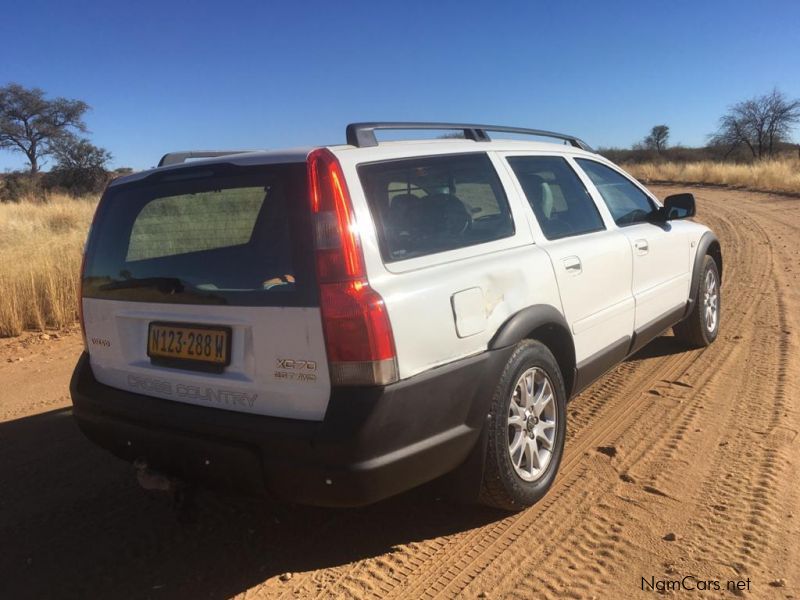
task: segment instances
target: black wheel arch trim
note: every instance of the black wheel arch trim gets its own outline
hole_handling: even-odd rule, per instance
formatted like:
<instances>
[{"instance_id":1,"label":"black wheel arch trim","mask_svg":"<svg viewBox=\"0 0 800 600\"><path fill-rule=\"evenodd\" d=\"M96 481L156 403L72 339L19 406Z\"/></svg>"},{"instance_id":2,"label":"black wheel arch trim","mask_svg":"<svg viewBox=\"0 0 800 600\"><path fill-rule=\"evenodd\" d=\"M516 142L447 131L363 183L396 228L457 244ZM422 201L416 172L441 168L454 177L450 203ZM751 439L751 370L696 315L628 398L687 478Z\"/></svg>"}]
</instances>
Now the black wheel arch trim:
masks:
<instances>
[{"instance_id":1,"label":"black wheel arch trim","mask_svg":"<svg viewBox=\"0 0 800 600\"><path fill-rule=\"evenodd\" d=\"M694 258L689 295L689 301L687 305L684 317L688 316L691 311L700 283L704 258L707 255L711 256L716 263L720 278L720 285L722 281L723 271L723 264L720 241L712 231L706 231L701 237L697 246L697 251Z\"/></svg>"},{"instance_id":2,"label":"black wheel arch trim","mask_svg":"<svg viewBox=\"0 0 800 600\"><path fill-rule=\"evenodd\" d=\"M544 304L537 304L522 309L508 318L498 329L488 345L489 351L514 345L525 339L536 339L546 345L554 355L561 369L566 392L569 399L572 395L575 382L575 356L574 343L570 328L562 313L554 305Z\"/></svg>"}]
</instances>

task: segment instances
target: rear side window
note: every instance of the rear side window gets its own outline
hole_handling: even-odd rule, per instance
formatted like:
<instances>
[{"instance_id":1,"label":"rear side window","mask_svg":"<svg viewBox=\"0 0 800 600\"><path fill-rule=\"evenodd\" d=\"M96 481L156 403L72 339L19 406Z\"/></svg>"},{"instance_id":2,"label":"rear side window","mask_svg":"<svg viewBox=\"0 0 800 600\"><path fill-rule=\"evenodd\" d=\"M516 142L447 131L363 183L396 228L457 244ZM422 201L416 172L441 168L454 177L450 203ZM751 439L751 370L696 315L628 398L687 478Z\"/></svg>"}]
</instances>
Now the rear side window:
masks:
<instances>
[{"instance_id":1,"label":"rear side window","mask_svg":"<svg viewBox=\"0 0 800 600\"><path fill-rule=\"evenodd\" d=\"M359 176L377 228L384 262L391 262L422 256L505 238L514 234L514 226L503 187L488 156L482 153L404 159L363 165L358 168Z\"/></svg>"},{"instance_id":2,"label":"rear side window","mask_svg":"<svg viewBox=\"0 0 800 600\"><path fill-rule=\"evenodd\" d=\"M596 205L576 173L562 157L534 156L516 156L507 159L519 182L546 238L551 240L603 230L605 227Z\"/></svg>"},{"instance_id":3,"label":"rear side window","mask_svg":"<svg viewBox=\"0 0 800 600\"><path fill-rule=\"evenodd\" d=\"M313 262L313 252L309 251L309 222L305 163L244 168L229 165L181 170L157 174L139 182L110 187L102 200L88 245L84 279L84 296L104 299L169 303L302 306L312 305L316 297Z\"/></svg>"},{"instance_id":4,"label":"rear side window","mask_svg":"<svg viewBox=\"0 0 800 600\"><path fill-rule=\"evenodd\" d=\"M584 159L575 159L597 188L617 224L624 225L648 221L656 207L650 198L629 180L615 170L595 161Z\"/></svg>"}]
</instances>

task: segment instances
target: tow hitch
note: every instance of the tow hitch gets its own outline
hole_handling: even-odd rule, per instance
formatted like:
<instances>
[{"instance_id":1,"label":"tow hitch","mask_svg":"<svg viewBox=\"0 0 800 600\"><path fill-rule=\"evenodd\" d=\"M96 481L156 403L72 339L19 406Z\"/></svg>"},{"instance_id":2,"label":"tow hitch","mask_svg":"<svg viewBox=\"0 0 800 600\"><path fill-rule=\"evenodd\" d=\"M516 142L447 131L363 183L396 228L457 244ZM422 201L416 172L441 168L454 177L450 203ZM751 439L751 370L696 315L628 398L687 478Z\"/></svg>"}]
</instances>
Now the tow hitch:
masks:
<instances>
[{"instance_id":1,"label":"tow hitch","mask_svg":"<svg viewBox=\"0 0 800 600\"><path fill-rule=\"evenodd\" d=\"M149 467L145 459L141 458L134 461L134 467L139 485L145 490L165 492L170 495L174 507L178 509L188 508L191 500L190 488L183 480L165 474Z\"/></svg>"}]
</instances>

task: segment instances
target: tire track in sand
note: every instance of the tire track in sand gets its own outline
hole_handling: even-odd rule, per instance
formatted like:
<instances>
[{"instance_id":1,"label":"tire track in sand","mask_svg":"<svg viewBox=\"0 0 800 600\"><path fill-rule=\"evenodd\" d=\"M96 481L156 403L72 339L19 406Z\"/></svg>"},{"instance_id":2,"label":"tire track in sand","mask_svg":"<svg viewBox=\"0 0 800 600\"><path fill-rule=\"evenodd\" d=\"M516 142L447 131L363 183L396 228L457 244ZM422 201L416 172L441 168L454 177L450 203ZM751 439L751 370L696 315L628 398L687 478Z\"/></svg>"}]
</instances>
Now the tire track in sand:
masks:
<instances>
[{"instance_id":1,"label":"tire track in sand","mask_svg":"<svg viewBox=\"0 0 800 600\"><path fill-rule=\"evenodd\" d=\"M355 597L456 597L491 565L505 553L531 547L529 538L556 540L566 538L546 562L569 565L564 577L543 582L535 591L517 581L513 587L517 592L562 595L567 587L577 596L610 577L608 566L623 561L635 548L626 540L624 520L610 517L609 505L597 500L621 484L615 474L601 468L591 449L610 440L623 442L628 458L615 467L625 473L640 463L670 464L697 422L707 416L708 389L712 389L741 363L743 354L736 343L717 344L705 352L692 352L625 363L570 404L571 434L558 482L545 499L531 509L484 527L431 542L416 543L379 559L364 561L344 571L322 591L326 594ZM769 240L753 219L748 220L747 235L715 206L715 215L707 218L723 239L726 251L725 288L726 305L737 306L736 317L747 322L753 317L772 266L770 254L759 253L759 246L769 247ZM650 429L641 427L634 440L630 434L631 425L653 418L653 398L672 407L668 415L673 425L661 437L649 435ZM649 489L672 488L672 478L654 476ZM500 589L508 589L508 580L520 577L512 572L501 578ZM530 566L542 566L541 558L534 551ZM579 565L588 565L582 577Z\"/></svg>"},{"instance_id":2,"label":"tire track in sand","mask_svg":"<svg viewBox=\"0 0 800 600\"><path fill-rule=\"evenodd\" d=\"M535 554L526 561L514 560L515 567L485 589L506 589L512 591L510 595L551 597L576 596L598 585L605 587L612 585L608 565L624 563L636 550L630 530L636 523L627 518L621 520L618 512L602 502L586 511L577 510L574 505L560 507L554 511L557 528L542 527L542 514L538 512L534 531L526 531L517 543L524 547L536 547L535 539L560 540L558 551L541 557ZM639 461L660 458L661 463L668 461L679 449L700 412L698 404L692 400L694 390L713 389L736 364L739 353L734 345L714 345L706 351L693 353L696 357L703 356L703 361L691 360L679 376L671 372L647 392L650 398L640 398L634 427L615 429L616 439L607 438L606 444L618 448L624 445L624 453L616 467L625 474ZM740 289L728 284L727 289L733 288L730 300L745 320L749 320L758 307L757 287ZM758 274L758 285L768 281L771 264L768 256L757 258L747 271ZM469 577L462 577L462 582L455 580L448 584L442 597L456 597L469 582ZM647 423L668 423L672 426L663 432L671 435L654 435ZM664 494L657 478L642 482L651 493ZM615 478L604 479L603 493L624 485ZM558 568L576 556L585 559L572 563L572 569ZM552 574L551 578L542 581L534 575L538 571ZM729 257L737 265L742 244L735 244L740 251ZM496 565L512 564L501 556L496 559ZM573 527L576 512L580 514L580 527ZM509 548L507 554L514 555L518 548ZM572 511L572 519L561 517ZM597 496L594 486L587 485L586 490L593 490ZM660 370L656 362L653 370ZM528 573L521 579L519 573Z\"/></svg>"}]
</instances>

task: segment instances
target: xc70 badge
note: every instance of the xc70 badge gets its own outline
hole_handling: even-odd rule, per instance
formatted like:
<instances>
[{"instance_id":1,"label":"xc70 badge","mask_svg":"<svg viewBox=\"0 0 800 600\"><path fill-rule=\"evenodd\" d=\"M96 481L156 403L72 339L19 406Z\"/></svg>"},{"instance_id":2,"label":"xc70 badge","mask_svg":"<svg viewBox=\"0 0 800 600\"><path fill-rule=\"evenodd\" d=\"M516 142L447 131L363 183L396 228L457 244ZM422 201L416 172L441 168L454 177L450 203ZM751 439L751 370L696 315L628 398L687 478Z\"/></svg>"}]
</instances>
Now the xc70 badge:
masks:
<instances>
[{"instance_id":1,"label":"xc70 badge","mask_svg":"<svg viewBox=\"0 0 800 600\"><path fill-rule=\"evenodd\" d=\"M309 360L284 358L278 358L276 361L276 370L273 376L277 379L302 382L315 382L316 378L317 362Z\"/></svg>"}]
</instances>

